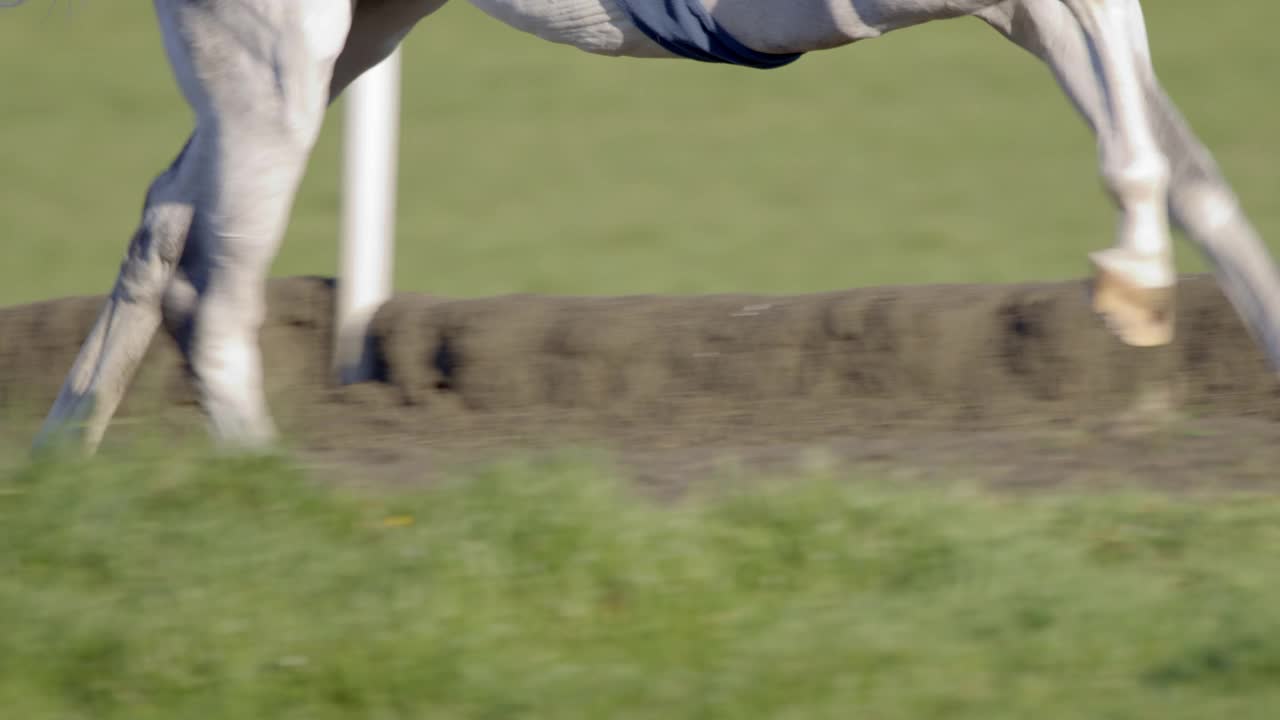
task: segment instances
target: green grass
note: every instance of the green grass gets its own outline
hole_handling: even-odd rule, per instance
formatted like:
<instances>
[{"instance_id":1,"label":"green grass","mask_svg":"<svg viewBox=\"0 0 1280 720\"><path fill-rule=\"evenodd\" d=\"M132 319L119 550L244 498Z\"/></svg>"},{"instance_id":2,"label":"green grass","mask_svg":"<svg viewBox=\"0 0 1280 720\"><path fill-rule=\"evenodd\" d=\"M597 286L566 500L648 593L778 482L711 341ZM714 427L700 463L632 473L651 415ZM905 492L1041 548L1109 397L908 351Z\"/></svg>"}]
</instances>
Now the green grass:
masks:
<instances>
[{"instance_id":1,"label":"green grass","mask_svg":"<svg viewBox=\"0 0 1280 720\"><path fill-rule=\"evenodd\" d=\"M1112 214L1095 178L1093 142L1042 66L977 22L967 19L918 28L838 51L815 53L788 69L769 73L683 63L597 58L518 33L455 1L425 23L408 43L397 287L463 295L518 291L610 293L739 291L794 292L898 282L1009 281L1074 277L1085 272L1084 253L1111 242ZM0 14L0 64L4 76L0 139L0 304L109 289L149 179L177 152L191 121L167 71L148 3L40 0ZM1232 0L1230 13L1206 11L1199 0L1164 0L1146 3L1159 70L1171 92L1217 154L1266 237L1280 239L1280 174L1275 172L1280 103L1273 80L1280 6L1270 0ZM333 113L298 201L289 239L275 269L278 274L333 273L336 263L339 113ZM1184 268L1201 267L1184 251Z\"/></svg>"},{"instance_id":2,"label":"green grass","mask_svg":"<svg viewBox=\"0 0 1280 720\"><path fill-rule=\"evenodd\" d=\"M1142 718L1271 717L1280 698L1280 573L1273 557L1280 540L1280 500L1252 498L1197 500L1143 496L1009 498L955 488L911 491L829 478L766 485L662 507L629 495L602 466L570 458L496 467L434 490L390 495L343 493L314 486L288 467L274 462L219 462L143 454L111 464L33 466L9 472L0 484L0 703L8 717L31 718L592 718Z\"/></svg>"}]
</instances>

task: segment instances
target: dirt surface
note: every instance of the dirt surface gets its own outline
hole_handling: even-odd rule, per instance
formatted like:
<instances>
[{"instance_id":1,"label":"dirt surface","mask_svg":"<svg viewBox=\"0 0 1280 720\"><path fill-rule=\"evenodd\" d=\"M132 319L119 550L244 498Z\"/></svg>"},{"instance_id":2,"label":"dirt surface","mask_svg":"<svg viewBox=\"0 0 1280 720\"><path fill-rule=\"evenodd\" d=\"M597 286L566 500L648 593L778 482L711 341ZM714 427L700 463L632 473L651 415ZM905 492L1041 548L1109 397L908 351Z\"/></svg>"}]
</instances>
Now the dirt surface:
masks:
<instances>
[{"instance_id":1,"label":"dirt surface","mask_svg":"<svg viewBox=\"0 0 1280 720\"><path fill-rule=\"evenodd\" d=\"M911 478L970 479L1016 487L1137 481L1177 489L1272 488L1280 465L1280 390L1260 354L1209 277L1185 277L1179 292L1177 340L1167 348L1128 349L1110 336L1087 308L1084 283L887 287L788 297L739 295L592 298L513 296L468 300L401 294L382 308L372 330L381 368L378 382L334 388L327 371L333 301L332 282L311 277L274 280L263 342L272 405L282 429L303 459L326 474L358 482L421 482L455 466L526 451L576 445L607 449L646 486L671 492L700 477L785 474L794 467L855 465L869 473ZM0 311L0 421L14 445L23 444L52 399L97 312L101 298L68 298ZM171 340L156 341L107 439L119 445L138 435L202 433L198 410Z\"/></svg>"}]
</instances>

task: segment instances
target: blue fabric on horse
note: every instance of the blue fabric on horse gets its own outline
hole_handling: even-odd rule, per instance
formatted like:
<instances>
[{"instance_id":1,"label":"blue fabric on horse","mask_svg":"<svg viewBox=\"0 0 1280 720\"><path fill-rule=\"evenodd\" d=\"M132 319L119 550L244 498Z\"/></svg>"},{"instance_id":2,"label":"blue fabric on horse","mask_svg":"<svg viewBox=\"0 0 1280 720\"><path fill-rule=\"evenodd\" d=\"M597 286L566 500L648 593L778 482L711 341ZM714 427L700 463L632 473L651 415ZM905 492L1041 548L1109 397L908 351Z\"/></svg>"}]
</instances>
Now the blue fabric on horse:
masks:
<instances>
[{"instance_id":1,"label":"blue fabric on horse","mask_svg":"<svg viewBox=\"0 0 1280 720\"><path fill-rule=\"evenodd\" d=\"M801 57L802 53L775 54L759 52L747 47L733 37L717 23L699 0L617 0L618 4L626 11L637 28L654 41L673 54L698 61L730 64L759 69L771 69L788 65Z\"/></svg>"}]
</instances>

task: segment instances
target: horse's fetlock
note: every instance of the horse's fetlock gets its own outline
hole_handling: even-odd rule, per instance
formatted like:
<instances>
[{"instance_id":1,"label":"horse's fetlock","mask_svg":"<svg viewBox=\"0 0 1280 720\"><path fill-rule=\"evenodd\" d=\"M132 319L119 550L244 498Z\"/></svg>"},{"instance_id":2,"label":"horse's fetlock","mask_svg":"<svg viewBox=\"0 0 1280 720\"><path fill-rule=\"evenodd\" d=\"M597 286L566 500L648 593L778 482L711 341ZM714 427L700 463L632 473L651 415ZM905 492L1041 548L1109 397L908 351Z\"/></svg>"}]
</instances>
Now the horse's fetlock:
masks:
<instances>
[{"instance_id":1,"label":"horse's fetlock","mask_svg":"<svg viewBox=\"0 0 1280 720\"><path fill-rule=\"evenodd\" d=\"M1167 196L1171 175L1171 169L1167 160L1156 151L1125 162L1104 165L1102 172L1104 181L1111 193L1124 202L1158 201Z\"/></svg>"}]
</instances>

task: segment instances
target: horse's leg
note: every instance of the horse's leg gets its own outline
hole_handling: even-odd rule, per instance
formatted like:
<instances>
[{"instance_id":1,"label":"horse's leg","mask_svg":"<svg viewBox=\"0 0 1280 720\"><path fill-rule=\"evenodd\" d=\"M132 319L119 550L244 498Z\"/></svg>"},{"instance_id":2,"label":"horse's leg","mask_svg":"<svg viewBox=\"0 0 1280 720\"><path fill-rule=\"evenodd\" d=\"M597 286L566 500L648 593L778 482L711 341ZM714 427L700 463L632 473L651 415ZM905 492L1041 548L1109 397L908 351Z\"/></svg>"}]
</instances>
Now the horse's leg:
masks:
<instances>
[{"instance_id":1,"label":"horse's leg","mask_svg":"<svg viewBox=\"0 0 1280 720\"><path fill-rule=\"evenodd\" d=\"M1273 370L1280 371L1280 272L1261 237L1244 212L1235 193L1223 175L1212 155L1197 137L1152 73L1146 87L1154 130L1171 163L1170 212L1176 223L1210 260L1220 285L1267 356Z\"/></svg>"},{"instance_id":2,"label":"horse's leg","mask_svg":"<svg viewBox=\"0 0 1280 720\"><path fill-rule=\"evenodd\" d=\"M440 8L448 0L392 0L373 4L358 4L352 17L347 39L343 49L333 68L330 81L329 102L336 100L345 88L365 71L389 56L418 21ZM168 331L180 347L190 347L196 305L199 297L197 282L201 280L201 254L194 249L199 246L193 242L193 252L184 254L164 296L164 320Z\"/></svg>"},{"instance_id":3,"label":"horse's leg","mask_svg":"<svg viewBox=\"0 0 1280 720\"><path fill-rule=\"evenodd\" d=\"M1153 131L1172 169L1167 209L1175 221L1213 262L1220 283L1275 367L1280 370L1280 274L1258 235L1242 211L1234 194L1210 153L1196 137L1160 85L1153 70L1141 10L1136 0L1130 0L1129 27L1145 92ZM1109 122L1105 96L1091 68L1090 48L1073 15L1059 0L1010 0L978 14L996 29L1046 62L1090 125L1100 134Z\"/></svg>"},{"instance_id":4,"label":"horse's leg","mask_svg":"<svg viewBox=\"0 0 1280 720\"><path fill-rule=\"evenodd\" d=\"M179 337L216 441L225 446L250 449L270 444L276 435L264 398L258 333L265 315L265 279L285 230L295 192L322 122L333 66L346 40L351 18L349 0L329 0L300 4L247 0L237 3L191 3L184 0L156 0L174 70L197 115L197 137L206 138L210 156L203 164L191 235L182 262L192 295L184 299L192 312L189 330ZM172 289L166 304L180 305Z\"/></svg>"},{"instance_id":5,"label":"horse's leg","mask_svg":"<svg viewBox=\"0 0 1280 720\"><path fill-rule=\"evenodd\" d=\"M1062 0L1077 20L1095 61L1090 64L1105 99L1105 121L1099 128L1102 179L1120 207L1118 238L1114 247L1090 254L1095 267L1094 306L1120 337L1130 344L1144 346L1168 343L1173 333L1173 286L1176 280L1167 212L1170 166L1152 131L1140 58L1145 48L1135 41L1130 0Z\"/></svg>"},{"instance_id":6,"label":"horse's leg","mask_svg":"<svg viewBox=\"0 0 1280 720\"><path fill-rule=\"evenodd\" d=\"M1121 210L1117 241L1113 247L1090 255L1095 267L1094 306L1121 339L1135 345L1157 345L1171 340L1173 324L1172 293L1175 277L1167 216L1169 165L1151 129L1139 56L1143 50L1131 29L1129 0L1017 0L977 13L989 21L1007 15L1007 33L1044 57L1079 108L1083 110L1097 133L1102 179ZM1068 36L1073 34L1079 38L1074 45Z\"/></svg>"},{"instance_id":7,"label":"horse's leg","mask_svg":"<svg viewBox=\"0 0 1280 720\"><path fill-rule=\"evenodd\" d=\"M37 450L65 442L76 442L89 452L97 447L160 323L160 299L184 247L191 222L200 160L194 159L204 151L194 135L171 166L152 182L145 201L141 222L133 237L112 292L81 349L34 443Z\"/></svg>"},{"instance_id":8,"label":"horse's leg","mask_svg":"<svg viewBox=\"0 0 1280 720\"><path fill-rule=\"evenodd\" d=\"M323 117L332 67L345 40L351 16L349 0L310 2L305 9L259 0L236 3L193 3L183 0L154 1L171 67L197 119L196 130L178 160L152 184L142 219L110 299L82 349L36 443L40 448L67 436L77 437L91 451L101 438L161 320L161 303L187 304L194 314L183 346L216 436L225 442L246 447L267 444L274 434L263 396L257 334L264 311L265 276L283 232L294 192ZM163 297L180 260L188 269L190 297Z\"/></svg>"},{"instance_id":9,"label":"horse's leg","mask_svg":"<svg viewBox=\"0 0 1280 720\"><path fill-rule=\"evenodd\" d=\"M333 70L330 92L330 101L336 99L347 86L366 70L388 57L418 21L433 13L445 4L446 0L393 0L388 2L368 4L357 4L347 42Z\"/></svg>"}]
</instances>

